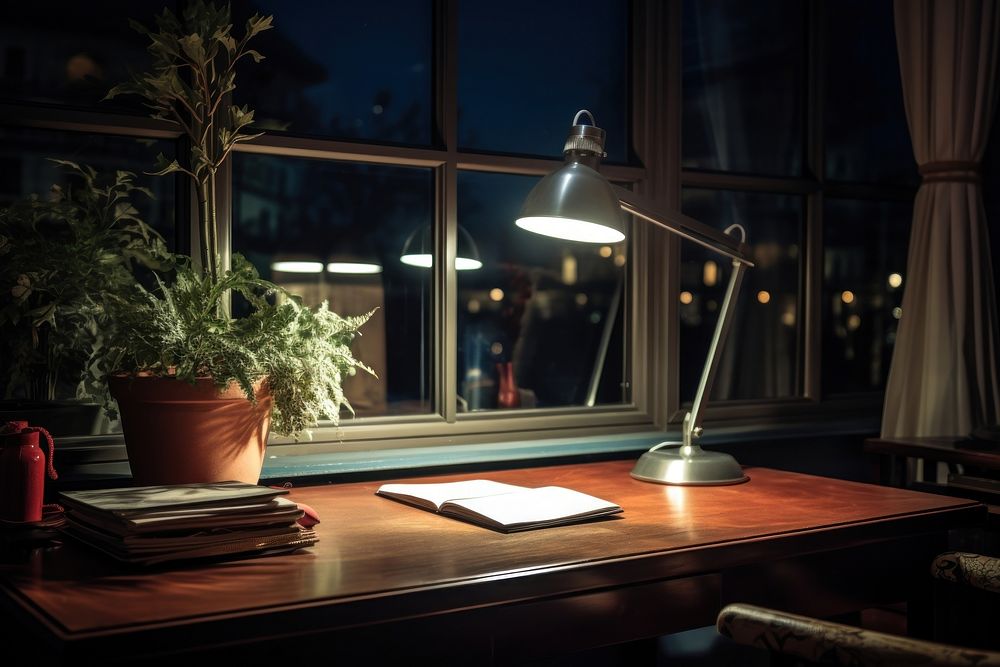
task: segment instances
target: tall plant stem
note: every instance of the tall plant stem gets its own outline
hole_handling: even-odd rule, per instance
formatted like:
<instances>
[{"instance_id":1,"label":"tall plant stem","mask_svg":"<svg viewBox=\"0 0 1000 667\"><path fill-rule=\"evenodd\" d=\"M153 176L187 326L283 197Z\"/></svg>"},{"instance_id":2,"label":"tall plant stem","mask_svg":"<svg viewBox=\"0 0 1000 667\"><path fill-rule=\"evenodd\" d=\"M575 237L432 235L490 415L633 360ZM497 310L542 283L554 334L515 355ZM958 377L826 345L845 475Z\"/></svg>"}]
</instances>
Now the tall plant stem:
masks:
<instances>
[{"instance_id":1,"label":"tall plant stem","mask_svg":"<svg viewBox=\"0 0 1000 667\"><path fill-rule=\"evenodd\" d=\"M219 278L219 269L218 265L219 257L216 202L217 204L216 181L216 176L214 168L210 173L208 179L208 206L209 214L205 232L206 245L208 246L210 275L213 282L217 282Z\"/></svg>"},{"instance_id":2,"label":"tall plant stem","mask_svg":"<svg viewBox=\"0 0 1000 667\"><path fill-rule=\"evenodd\" d=\"M197 195L199 200L200 216L200 232L199 236L200 256L203 275L214 283L218 280L217 251L216 211L215 200L215 185L214 174L201 181L197 182Z\"/></svg>"}]
</instances>

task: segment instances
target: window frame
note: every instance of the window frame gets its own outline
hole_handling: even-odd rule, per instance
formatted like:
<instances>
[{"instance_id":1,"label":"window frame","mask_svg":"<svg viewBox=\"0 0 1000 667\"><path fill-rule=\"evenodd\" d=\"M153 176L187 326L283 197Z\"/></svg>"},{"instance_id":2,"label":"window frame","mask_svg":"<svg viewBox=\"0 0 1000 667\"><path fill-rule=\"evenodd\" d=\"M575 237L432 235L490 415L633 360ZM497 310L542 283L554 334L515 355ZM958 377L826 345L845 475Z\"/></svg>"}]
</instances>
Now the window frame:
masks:
<instances>
[{"instance_id":1,"label":"window frame","mask_svg":"<svg viewBox=\"0 0 1000 667\"><path fill-rule=\"evenodd\" d=\"M560 157L544 158L460 151L457 140L458 0L433 0L433 78L434 123L431 146L417 147L273 134L236 146L243 153L429 168L434 172L435 252L445 260L434 264L432 286L432 412L426 415L372 417L317 427L306 444L272 435L270 455L322 454L447 445L677 432L686 410L679 397L679 237L640 222L633 226L629 276L629 333L632 403L622 405L457 413L455 398L457 394L457 277L452 267L456 251L457 206L456 185L459 169L523 175L545 175L562 163ZM659 207L679 209L682 187L791 193L805 196L806 205L801 297L805 312L800 361L803 392L796 398L713 402L706 409L706 423L758 429L820 418L839 420L845 415L875 416L881 408L881 391L824 400L820 393L823 196L871 199L911 199L916 188L828 182L824 177L822 123L824 67L821 0L808 3L806 90L806 175L790 179L681 169L681 0L630 0L629 109L633 158L629 165L604 164L601 171L610 179L628 184ZM171 123L142 116L26 103L0 102L0 123L4 126L124 135L134 137L178 140L181 152L184 147L180 131ZM225 265L231 256L232 163L227 161L219 175L219 242ZM178 246L197 258L196 202L185 180L179 179L178 201L190 200L191 207L178 207ZM61 438L67 445L122 445L119 435Z\"/></svg>"},{"instance_id":2,"label":"window frame","mask_svg":"<svg viewBox=\"0 0 1000 667\"><path fill-rule=\"evenodd\" d=\"M761 421L827 418L834 419L844 415L865 415L876 417L881 413L884 391L843 393L828 397L822 391L822 370L823 211L825 198L882 201L913 201L918 186L840 181L827 178L825 167L824 111L828 52L824 34L825 16L828 0L811 0L806 5L804 89L804 142L805 154L803 175L794 177L725 172L680 167L681 188L798 195L804 198L803 246L799 299L804 315L804 325L800 334L800 390L795 397L714 402L708 414L716 421ZM683 417L683 410L672 410L670 420L675 421ZM682 5L684 0L671 0L674 5Z\"/></svg>"},{"instance_id":3,"label":"window frame","mask_svg":"<svg viewBox=\"0 0 1000 667\"><path fill-rule=\"evenodd\" d=\"M313 443L298 447L315 452L317 443L336 443L337 451L425 446L428 442L473 443L502 434L503 440L619 433L663 428L661 412L648 398L656 393L651 384L662 381L636 360L649 357L655 344L645 333L649 311L634 307L627 309L633 401L626 404L590 407L572 406L553 408L459 413L455 405L458 392L457 355L457 275L453 267L457 244L457 176L463 170L516 175L543 176L562 165L561 155L545 158L460 150L458 139L458 0L434 0L433 76L434 124L431 146L417 147L267 134L255 141L237 145L235 151L287 157L303 157L432 169L435 183L434 226L435 255L444 258L432 268L431 306L432 318L432 412L426 415L380 416L342 422L340 427L323 426L313 430ZM630 303L637 304L649 290L648 267L653 256L652 248L634 237L629 277ZM602 165L602 173L610 179L640 189L648 174L644 165ZM231 179L227 176L220 209L220 220L230 220ZM229 227L219 230L220 249L227 258L231 253ZM293 445L293 440L272 435L271 444ZM637 47L633 39L629 61L634 60ZM633 33L637 24L633 7L631 25ZM638 85L633 71L631 89Z\"/></svg>"}]
</instances>

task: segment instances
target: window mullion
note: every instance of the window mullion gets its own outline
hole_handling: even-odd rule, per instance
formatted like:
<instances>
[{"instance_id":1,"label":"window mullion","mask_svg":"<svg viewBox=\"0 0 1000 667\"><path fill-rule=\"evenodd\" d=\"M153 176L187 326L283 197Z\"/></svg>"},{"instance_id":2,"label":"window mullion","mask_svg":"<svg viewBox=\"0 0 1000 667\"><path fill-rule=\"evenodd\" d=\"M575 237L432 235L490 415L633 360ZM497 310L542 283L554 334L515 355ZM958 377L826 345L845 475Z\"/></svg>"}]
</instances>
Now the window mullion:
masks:
<instances>
[{"instance_id":1,"label":"window mullion","mask_svg":"<svg viewBox=\"0 0 1000 667\"><path fill-rule=\"evenodd\" d=\"M634 91L632 131L634 148L645 169L645 178L637 182L637 189L663 208L680 209L680 179L681 147L680 120L681 70L681 0L664 3L654 0L637 0L633 5L633 45L632 74ZM679 238L639 222L633 226L634 242L632 257L634 334L632 359L634 383L633 401L650 415L657 425L663 427L679 406L679 326L675 297L679 282Z\"/></svg>"},{"instance_id":2,"label":"window mullion","mask_svg":"<svg viewBox=\"0 0 1000 667\"><path fill-rule=\"evenodd\" d=\"M457 322L455 316L457 309L457 277L454 268L457 249L457 167L452 161L437 170L437 189L435 207L435 257L443 259L434 262L434 281L435 345L436 365L435 394L438 400L437 409L449 424L456 420L457 380Z\"/></svg>"},{"instance_id":3,"label":"window mullion","mask_svg":"<svg viewBox=\"0 0 1000 667\"><path fill-rule=\"evenodd\" d=\"M438 403L436 408L449 424L457 420L457 357L458 337L456 317L457 307L457 276L454 268L457 249L457 183L458 161L457 143L458 47L458 6L456 0L435 0L435 35L434 39L436 120L439 138L447 155L443 166L437 169L435 212L435 253L433 303L435 322L434 340L435 368L434 390Z\"/></svg>"},{"instance_id":4,"label":"window mullion","mask_svg":"<svg viewBox=\"0 0 1000 667\"><path fill-rule=\"evenodd\" d=\"M804 317L804 329L801 335L799 357L803 361L802 384L797 393L813 401L821 400L822 318L821 306L823 285L823 186L825 179L824 115L825 79L824 13L825 2L812 2L807 12L807 63L805 84L807 93L806 114L806 162L809 173L821 187L807 195L804 243L805 247L803 271L801 307Z\"/></svg>"}]
</instances>

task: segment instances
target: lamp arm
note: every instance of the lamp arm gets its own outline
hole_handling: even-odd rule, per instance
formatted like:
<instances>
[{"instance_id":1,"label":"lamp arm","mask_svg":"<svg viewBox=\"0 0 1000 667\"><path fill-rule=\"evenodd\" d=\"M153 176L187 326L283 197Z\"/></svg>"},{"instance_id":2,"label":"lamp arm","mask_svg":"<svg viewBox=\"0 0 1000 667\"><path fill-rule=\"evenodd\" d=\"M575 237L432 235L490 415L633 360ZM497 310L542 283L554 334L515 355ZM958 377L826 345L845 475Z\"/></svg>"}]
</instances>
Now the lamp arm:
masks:
<instances>
[{"instance_id":1,"label":"lamp arm","mask_svg":"<svg viewBox=\"0 0 1000 667\"><path fill-rule=\"evenodd\" d=\"M748 249L744 243L729 235L676 211L669 210L665 211L656 209L647 201L639 195L617 185L612 185L613 191L618 198L620 206L624 211L667 230L697 244L751 267L753 266Z\"/></svg>"},{"instance_id":2,"label":"lamp arm","mask_svg":"<svg viewBox=\"0 0 1000 667\"><path fill-rule=\"evenodd\" d=\"M717 321L707 358L699 383L691 410L685 416L682 434L684 447L691 447L693 440L700 436L705 406L711 392L719 365L723 346L732 324L737 298L747 265L740 261L734 259L732 273L727 288L719 317Z\"/></svg>"},{"instance_id":3,"label":"lamp arm","mask_svg":"<svg viewBox=\"0 0 1000 667\"><path fill-rule=\"evenodd\" d=\"M732 323L737 298L745 270L754 265L744 238L738 239L678 212L657 210L640 196L619 186L611 185L622 210L731 259L733 268L709 350L708 357L702 373L692 407L685 417L682 430L684 450L690 451L694 441L701 433L704 409L714 383L721 357L721 351Z\"/></svg>"}]
</instances>

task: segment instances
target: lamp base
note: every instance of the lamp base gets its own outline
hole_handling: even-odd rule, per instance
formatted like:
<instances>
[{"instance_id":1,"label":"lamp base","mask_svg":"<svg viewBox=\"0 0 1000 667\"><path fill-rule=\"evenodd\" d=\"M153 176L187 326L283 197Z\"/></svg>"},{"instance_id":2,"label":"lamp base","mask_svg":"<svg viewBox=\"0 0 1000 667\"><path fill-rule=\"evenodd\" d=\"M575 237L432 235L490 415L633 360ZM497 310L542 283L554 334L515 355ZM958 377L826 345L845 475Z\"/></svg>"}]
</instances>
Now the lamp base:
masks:
<instances>
[{"instance_id":1,"label":"lamp base","mask_svg":"<svg viewBox=\"0 0 1000 667\"><path fill-rule=\"evenodd\" d=\"M643 481L671 485L727 485L743 483L749 480L736 460L728 454L703 450L697 445L685 446L681 443L665 442L655 446L641 456L630 473L633 478Z\"/></svg>"}]
</instances>

